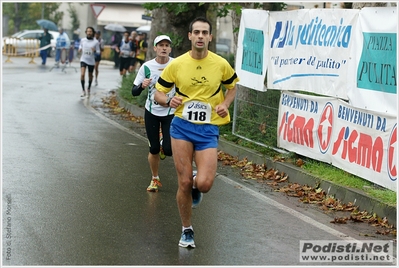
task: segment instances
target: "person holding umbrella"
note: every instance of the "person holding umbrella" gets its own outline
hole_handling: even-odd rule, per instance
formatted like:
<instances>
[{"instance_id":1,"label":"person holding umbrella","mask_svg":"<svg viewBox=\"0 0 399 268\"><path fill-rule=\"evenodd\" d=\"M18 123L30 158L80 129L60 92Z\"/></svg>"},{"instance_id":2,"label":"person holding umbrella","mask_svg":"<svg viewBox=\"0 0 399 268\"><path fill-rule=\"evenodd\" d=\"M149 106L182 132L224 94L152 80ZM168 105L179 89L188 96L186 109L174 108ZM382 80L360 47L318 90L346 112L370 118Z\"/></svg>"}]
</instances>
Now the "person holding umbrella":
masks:
<instances>
[{"instance_id":1,"label":"person holding umbrella","mask_svg":"<svg viewBox=\"0 0 399 268\"><path fill-rule=\"evenodd\" d=\"M40 40L40 55L42 59L42 65L45 65L46 63L47 56L48 52L48 48L44 48L47 46L51 43L51 39L53 39L52 35L49 33L47 28L43 28L44 32L38 39Z\"/></svg>"}]
</instances>

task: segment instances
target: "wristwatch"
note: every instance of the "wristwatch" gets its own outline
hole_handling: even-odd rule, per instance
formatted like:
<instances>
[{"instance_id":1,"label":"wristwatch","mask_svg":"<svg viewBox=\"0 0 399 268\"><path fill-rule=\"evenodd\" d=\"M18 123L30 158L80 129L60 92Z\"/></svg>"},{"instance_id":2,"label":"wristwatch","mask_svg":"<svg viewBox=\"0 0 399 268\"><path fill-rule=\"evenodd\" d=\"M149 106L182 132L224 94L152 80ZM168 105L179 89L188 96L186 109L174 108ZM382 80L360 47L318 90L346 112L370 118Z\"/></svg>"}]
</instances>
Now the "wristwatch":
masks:
<instances>
[{"instance_id":1,"label":"wristwatch","mask_svg":"<svg viewBox=\"0 0 399 268\"><path fill-rule=\"evenodd\" d=\"M172 97L168 97L166 103L167 106L170 107L170 104Z\"/></svg>"}]
</instances>

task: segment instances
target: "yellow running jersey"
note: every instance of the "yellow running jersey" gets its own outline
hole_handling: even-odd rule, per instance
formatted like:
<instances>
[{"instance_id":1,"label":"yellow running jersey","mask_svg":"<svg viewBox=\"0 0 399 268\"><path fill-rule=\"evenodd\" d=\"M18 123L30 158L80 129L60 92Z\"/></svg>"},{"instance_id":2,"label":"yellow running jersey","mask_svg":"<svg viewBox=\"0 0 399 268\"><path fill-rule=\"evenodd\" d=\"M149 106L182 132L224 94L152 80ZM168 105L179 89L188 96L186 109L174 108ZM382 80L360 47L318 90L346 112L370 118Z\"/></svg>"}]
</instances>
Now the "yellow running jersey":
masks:
<instances>
[{"instance_id":1,"label":"yellow running jersey","mask_svg":"<svg viewBox=\"0 0 399 268\"><path fill-rule=\"evenodd\" d=\"M188 52L174 59L163 71L156 85L156 89L167 94L172 89L174 84L176 87L176 96L183 97L183 103L175 110L175 116L182 118L194 123L199 124L209 123L215 125L223 125L230 122L230 114L224 118L220 117L215 111L215 107L224 101L224 93L222 87L222 83L227 90L232 89L239 80L234 70L226 60L220 56L208 50L208 55L203 59L198 60L192 58Z\"/></svg>"}]
</instances>

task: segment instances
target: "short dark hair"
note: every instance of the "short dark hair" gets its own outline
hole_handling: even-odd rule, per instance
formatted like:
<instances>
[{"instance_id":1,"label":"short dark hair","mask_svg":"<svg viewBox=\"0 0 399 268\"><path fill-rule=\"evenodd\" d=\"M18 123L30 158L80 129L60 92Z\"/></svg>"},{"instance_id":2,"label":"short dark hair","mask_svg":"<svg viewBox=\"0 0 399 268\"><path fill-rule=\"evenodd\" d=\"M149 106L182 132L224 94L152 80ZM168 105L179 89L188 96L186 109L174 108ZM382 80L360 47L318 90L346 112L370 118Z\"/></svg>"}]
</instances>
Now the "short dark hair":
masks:
<instances>
[{"instance_id":1,"label":"short dark hair","mask_svg":"<svg viewBox=\"0 0 399 268\"><path fill-rule=\"evenodd\" d=\"M125 31L124 34L126 34L127 33L130 37L130 32L129 31Z\"/></svg>"},{"instance_id":2,"label":"short dark hair","mask_svg":"<svg viewBox=\"0 0 399 268\"><path fill-rule=\"evenodd\" d=\"M192 33L192 28L194 23L198 21L208 23L209 25L209 32L211 35L212 31L212 25L209 20L204 17L198 17L196 18L190 23L189 28L189 32Z\"/></svg>"}]
</instances>

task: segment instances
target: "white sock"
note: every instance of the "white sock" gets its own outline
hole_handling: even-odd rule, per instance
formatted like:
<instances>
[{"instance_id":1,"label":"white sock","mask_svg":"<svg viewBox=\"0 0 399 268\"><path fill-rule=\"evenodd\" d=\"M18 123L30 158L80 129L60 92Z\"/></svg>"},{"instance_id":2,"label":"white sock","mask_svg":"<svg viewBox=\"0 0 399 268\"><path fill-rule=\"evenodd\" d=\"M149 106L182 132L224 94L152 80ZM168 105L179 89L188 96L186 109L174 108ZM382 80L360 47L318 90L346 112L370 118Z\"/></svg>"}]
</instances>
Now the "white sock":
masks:
<instances>
[{"instance_id":1,"label":"white sock","mask_svg":"<svg viewBox=\"0 0 399 268\"><path fill-rule=\"evenodd\" d=\"M191 226L187 227L182 226L182 232L183 232L188 229L194 230L192 229L194 228L190 225Z\"/></svg>"},{"instance_id":2,"label":"white sock","mask_svg":"<svg viewBox=\"0 0 399 268\"><path fill-rule=\"evenodd\" d=\"M196 189L195 182L194 184L196 176L194 176L193 179L193 184L192 188L195 189Z\"/></svg>"},{"instance_id":3,"label":"white sock","mask_svg":"<svg viewBox=\"0 0 399 268\"><path fill-rule=\"evenodd\" d=\"M159 176L154 176L151 178L156 179L160 180L159 179Z\"/></svg>"}]
</instances>

